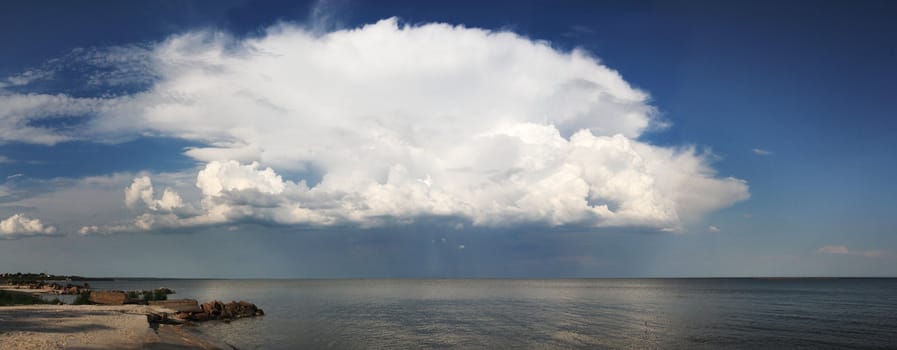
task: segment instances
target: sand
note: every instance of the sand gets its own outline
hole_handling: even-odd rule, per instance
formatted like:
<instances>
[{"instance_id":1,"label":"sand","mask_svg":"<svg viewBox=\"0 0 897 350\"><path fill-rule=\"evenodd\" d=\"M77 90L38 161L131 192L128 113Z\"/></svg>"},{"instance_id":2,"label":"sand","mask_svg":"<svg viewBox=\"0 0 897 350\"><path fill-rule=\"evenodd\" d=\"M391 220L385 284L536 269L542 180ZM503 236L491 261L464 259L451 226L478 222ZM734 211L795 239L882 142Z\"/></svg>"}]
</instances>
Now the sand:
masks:
<instances>
[{"instance_id":1,"label":"sand","mask_svg":"<svg viewBox=\"0 0 897 350\"><path fill-rule=\"evenodd\" d=\"M41 289L32 289L15 286L5 285L0 286L0 290L16 292L24 293L37 294L53 294L55 291L49 288Z\"/></svg>"},{"instance_id":2,"label":"sand","mask_svg":"<svg viewBox=\"0 0 897 350\"><path fill-rule=\"evenodd\" d=\"M162 308L140 305L104 306L90 305L30 305L0 307L0 350L11 349L218 349L221 348L192 334L179 326L162 325L153 330L147 321L146 312L167 311Z\"/></svg>"}]
</instances>

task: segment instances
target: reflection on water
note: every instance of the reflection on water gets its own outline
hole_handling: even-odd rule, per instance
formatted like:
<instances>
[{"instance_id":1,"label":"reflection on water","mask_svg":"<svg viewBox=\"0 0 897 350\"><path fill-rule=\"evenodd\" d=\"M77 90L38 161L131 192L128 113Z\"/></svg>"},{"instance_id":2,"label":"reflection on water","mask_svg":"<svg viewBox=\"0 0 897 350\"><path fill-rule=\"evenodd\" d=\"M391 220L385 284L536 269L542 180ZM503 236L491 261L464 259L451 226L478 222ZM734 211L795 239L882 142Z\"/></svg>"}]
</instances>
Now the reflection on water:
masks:
<instances>
[{"instance_id":1,"label":"reflection on water","mask_svg":"<svg viewBox=\"0 0 897 350\"><path fill-rule=\"evenodd\" d=\"M204 334L244 349L335 348L592 348L686 349L701 348L877 348L897 346L897 279L791 279L787 280L725 279L470 280L407 280L175 280L95 282L97 288L148 289L164 286L177 290L176 298L194 298L200 300L248 300L265 309L266 317L239 320L231 323L206 323L196 327Z\"/></svg>"}]
</instances>

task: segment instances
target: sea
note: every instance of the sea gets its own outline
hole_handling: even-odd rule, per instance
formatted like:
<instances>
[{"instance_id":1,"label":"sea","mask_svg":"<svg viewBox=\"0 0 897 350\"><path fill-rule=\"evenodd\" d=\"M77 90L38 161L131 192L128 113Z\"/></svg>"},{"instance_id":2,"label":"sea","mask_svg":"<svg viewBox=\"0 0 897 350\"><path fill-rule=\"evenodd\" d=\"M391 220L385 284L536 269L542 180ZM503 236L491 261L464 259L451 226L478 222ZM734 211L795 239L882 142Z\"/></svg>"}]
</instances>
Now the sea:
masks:
<instances>
[{"instance_id":1,"label":"sea","mask_svg":"<svg viewBox=\"0 0 897 350\"><path fill-rule=\"evenodd\" d=\"M264 309L266 316L229 322L208 322L189 327L190 331L238 349L403 349L418 348L513 349L897 349L897 279L844 278L730 279L705 279L397 279L317 280L143 280L125 279L90 282L94 288L131 290L167 287L177 291L171 298L189 298L204 301L248 300Z\"/></svg>"}]
</instances>

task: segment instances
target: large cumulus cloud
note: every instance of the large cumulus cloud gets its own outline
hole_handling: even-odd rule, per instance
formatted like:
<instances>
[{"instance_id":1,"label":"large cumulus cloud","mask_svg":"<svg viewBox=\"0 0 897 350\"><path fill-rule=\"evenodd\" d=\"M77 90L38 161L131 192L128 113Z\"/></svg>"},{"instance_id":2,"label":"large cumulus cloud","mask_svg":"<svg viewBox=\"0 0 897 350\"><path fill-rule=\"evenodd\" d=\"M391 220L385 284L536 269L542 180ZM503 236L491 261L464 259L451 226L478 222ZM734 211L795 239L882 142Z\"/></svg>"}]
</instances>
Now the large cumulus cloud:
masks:
<instances>
[{"instance_id":1,"label":"large cumulus cloud","mask_svg":"<svg viewBox=\"0 0 897 350\"><path fill-rule=\"evenodd\" d=\"M639 140L642 134L661 125L646 93L632 87L617 73L583 51L561 52L544 43L509 33L440 24L404 26L390 19L366 26L319 35L294 25L277 25L257 38L235 39L221 33L197 32L172 37L139 55L153 83L145 92L90 100L65 96L5 95L17 107L0 110L0 122L38 134L42 143L81 138L114 140L141 135L161 135L195 141L206 146L191 148L185 153L204 164L195 181L202 197L195 203L185 203L174 189L155 199L150 178L138 178L128 190L127 204L139 212L136 221L141 229L258 220L286 224L330 225L351 223L365 226L407 222L423 216L449 217L486 227L538 223L551 226L632 227L674 230L704 214L746 199L749 195L744 180L717 177L708 157L691 147L671 148L654 146ZM66 108L92 117L76 131L37 130L22 120L65 114ZM0 141L16 139L0 133Z\"/></svg>"}]
</instances>

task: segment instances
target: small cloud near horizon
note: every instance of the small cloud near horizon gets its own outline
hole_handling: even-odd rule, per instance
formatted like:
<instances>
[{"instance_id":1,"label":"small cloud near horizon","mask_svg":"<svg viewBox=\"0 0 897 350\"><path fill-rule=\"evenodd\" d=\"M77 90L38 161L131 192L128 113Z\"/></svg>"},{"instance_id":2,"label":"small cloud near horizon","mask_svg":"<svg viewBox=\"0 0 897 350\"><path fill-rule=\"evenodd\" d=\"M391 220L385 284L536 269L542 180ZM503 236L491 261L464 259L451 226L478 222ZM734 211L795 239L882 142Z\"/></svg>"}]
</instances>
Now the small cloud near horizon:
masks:
<instances>
[{"instance_id":1,"label":"small cloud near horizon","mask_svg":"<svg viewBox=\"0 0 897 350\"><path fill-rule=\"evenodd\" d=\"M818 249L817 251L818 253L837 254L848 254L849 252L848 248L844 245L840 245L836 246L828 245L829 246L824 246Z\"/></svg>"},{"instance_id":2,"label":"small cloud near horizon","mask_svg":"<svg viewBox=\"0 0 897 350\"><path fill-rule=\"evenodd\" d=\"M856 251L852 251L845 245L827 245L817 249L817 253L831 254L844 255L855 255L862 256L870 258L874 258L881 257L884 253L878 250Z\"/></svg>"},{"instance_id":3,"label":"small cloud near horizon","mask_svg":"<svg viewBox=\"0 0 897 350\"><path fill-rule=\"evenodd\" d=\"M766 150L759 148L753 148L752 151L755 155L766 156L771 155L774 153L772 151Z\"/></svg>"},{"instance_id":4,"label":"small cloud near horizon","mask_svg":"<svg viewBox=\"0 0 897 350\"><path fill-rule=\"evenodd\" d=\"M874 250L872 251L866 251L862 253L863 256L872 258L876 258L882 256L884 253L881 251Z\"/></svg>"},{"instance_id":5,"label":"small cloud near horizon","mask_svg":"<svg viewBox=\"0 0 897 350\"><path fill-rule=\"evenodd\" d=\"M13 239L28 236L36 236L40 235L47 236L58 234L55 226L46 225L39 219L31 218L22 214L15 214L5 219L0 219L0 240L5 239Z\"/></svg>"}]
</instances>

